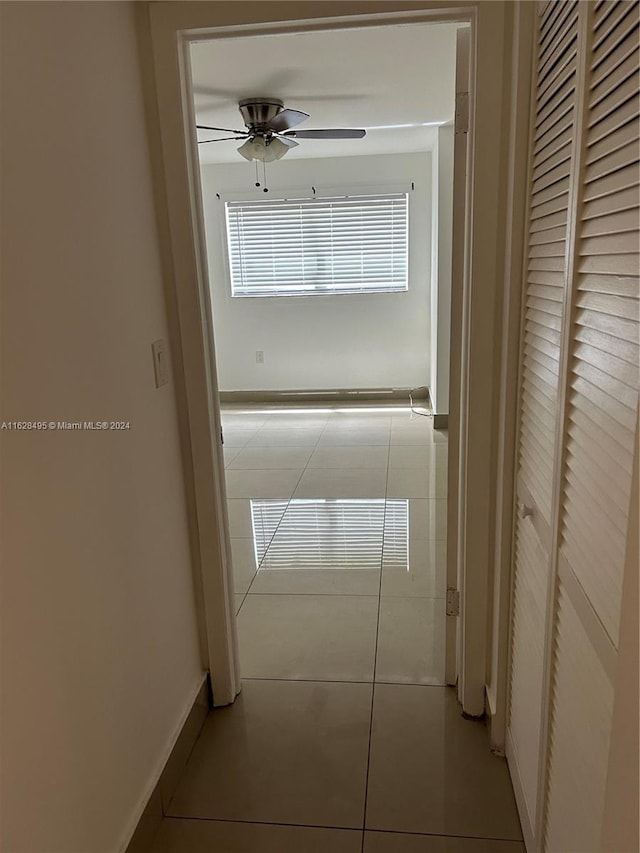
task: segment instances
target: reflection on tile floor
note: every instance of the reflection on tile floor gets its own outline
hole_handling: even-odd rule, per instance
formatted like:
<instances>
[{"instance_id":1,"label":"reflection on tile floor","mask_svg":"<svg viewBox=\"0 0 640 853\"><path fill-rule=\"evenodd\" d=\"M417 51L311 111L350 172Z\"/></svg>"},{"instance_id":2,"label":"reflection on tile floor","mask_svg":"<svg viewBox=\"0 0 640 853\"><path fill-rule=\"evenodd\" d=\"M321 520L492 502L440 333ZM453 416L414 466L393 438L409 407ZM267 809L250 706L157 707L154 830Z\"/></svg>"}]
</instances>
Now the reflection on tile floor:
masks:
<instances>
[{"instance_id":1,"label":"reflection on tile floor","mask_svg":"<svg viewBox=\"0 0 640 853\"><path fill-rule=\"evenodd\" d=\"M484 726L462 720L453 690L444 686L445 641L447 433L433 431L431 420L398 407L309 408L230 407L223 411L228 502L243 690L235 705L210 714L155 842L154 853L270 853L312 853L331 850L340 853L510 853L524 852L506 765L490 754Z\"/></svg>"}]
</instances>

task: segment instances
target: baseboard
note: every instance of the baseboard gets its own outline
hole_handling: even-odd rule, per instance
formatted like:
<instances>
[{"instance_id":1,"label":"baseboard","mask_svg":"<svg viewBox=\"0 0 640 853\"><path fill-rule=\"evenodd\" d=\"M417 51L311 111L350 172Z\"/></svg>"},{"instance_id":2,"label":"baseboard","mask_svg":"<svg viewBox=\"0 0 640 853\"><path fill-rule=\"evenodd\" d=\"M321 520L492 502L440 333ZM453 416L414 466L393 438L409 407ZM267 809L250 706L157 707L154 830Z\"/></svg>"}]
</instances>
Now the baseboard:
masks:
<instances>
[{"instance_id":1,"label":"baseboard","mask_svg":"<svg viewBox=\"0 0 640 853\"><path fill-rule=\"evenodd\" d=\"M340 402L388 401L400 400L408 401L411 388L373 389L335 389L313 390L286 390L282 391L268 390L262 391L252 390L230 391L219 391L219 398L221 403L278 403L314 402L318 403L335 401ZM428 389L420 389L413 394L414 399L428 400Z\"/></svg>"},{"instance_id":2,"label":"baseboard","mask_svg":"<svg viewBox=\"0 0 640 853\"><path fill-rule=\"evenodd\" d=\"M150 794L145 798L139 819L122 850L126 853L148 853L158 828L167 810L185 766L209 711L212 706L208 675L204 674L202 681L198 684L195 694L187 704L185 711L174 735L170 740L170 745L158 771L156 772Z\"/></svg>"},{"instance_id":3,"label":"baseboard","mask_svg":"<svg viewBox=\"0 0 640 853\"><path fill-rule=\"evenodd\" d=\"M448 429L448 414L433 414L433 428L436 430L444 430Z\"/></svg>"}]
</instances>

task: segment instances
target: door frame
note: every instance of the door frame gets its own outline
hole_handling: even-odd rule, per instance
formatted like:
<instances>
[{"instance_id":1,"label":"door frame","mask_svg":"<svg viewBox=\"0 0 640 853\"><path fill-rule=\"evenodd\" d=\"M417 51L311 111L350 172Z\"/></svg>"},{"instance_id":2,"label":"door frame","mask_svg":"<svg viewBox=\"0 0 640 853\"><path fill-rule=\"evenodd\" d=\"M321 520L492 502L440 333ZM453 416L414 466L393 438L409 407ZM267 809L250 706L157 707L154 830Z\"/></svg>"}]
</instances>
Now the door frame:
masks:
<instances>
[{"instance_id":1,"label":"door frame","mask_svg":"<svg viewBox=\"0 0 640 853\"><path fill-rule=\"evenodd\" d=\"M496 345L500 223L504 207L504 170L496 140L505 128L505 64L501 47L506 36L504 3L392 0L367 5L360 2L321 3L310 0L294 5L267 0L261 3L187 2L145 3L141 43L149 53L153 68L154 109L149 131L160 141L155 166L159 212L171 253L167 270L168 312L174 315L174 361L184 368L175 372L184 402L184 449L196 592L204 664L211 674L215 706L232 703L240 688L218 393L194 114L188 69L188 44L199 39L414 23L461 22L471 24L469 155L462 273L452 284L452 300L461 308L452 314L453 323L460 322L461 349L451 348L451 375L462 377L460 400L451 404L450 431L459 423L474 424L473 430L466 430L450 464L450 506L455 500L458 573L461 599L458 692L464 711L475 717L484 714L493 536L494 448L498 349ZM293 8L310 16L301 20L288 18ZM485 198L496 199L488 211ZM454 206L454 225L461 211Z\"/></svg>"}]
</instances>

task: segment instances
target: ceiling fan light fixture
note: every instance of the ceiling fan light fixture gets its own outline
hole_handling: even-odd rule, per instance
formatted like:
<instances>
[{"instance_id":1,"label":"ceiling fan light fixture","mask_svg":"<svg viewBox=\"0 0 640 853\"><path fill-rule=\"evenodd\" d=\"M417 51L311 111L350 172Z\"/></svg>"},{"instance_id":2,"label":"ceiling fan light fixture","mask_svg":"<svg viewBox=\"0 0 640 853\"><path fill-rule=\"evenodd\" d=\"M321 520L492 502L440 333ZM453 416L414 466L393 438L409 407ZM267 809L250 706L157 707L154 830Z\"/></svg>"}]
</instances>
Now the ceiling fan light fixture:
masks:
<instances>
[{"instance_id":1,"label":"ceiling fan light fixture","mask_svg":"<svg viewBox=\"0 0 640 853\"><path fill-rule=\"evenodd\" d=\"M279 139L275 138L272 138L267 147L270 152L273 153L273 159L278 160L282 158L290 149L288 145L287 145Z\"/></svg>"},{"instance_id":2,"label":"ceiling fan light fixture","mask_svg":"<svg viewBox=\"0 0 640 853\"><path fill-rule=\"evenodd\" d=\"M277 138L273 138L267 141L260 135L248 140L237 149L241 156L250 161L271 162L281 159L290 148Z\"/></svg>"}]
</instances>

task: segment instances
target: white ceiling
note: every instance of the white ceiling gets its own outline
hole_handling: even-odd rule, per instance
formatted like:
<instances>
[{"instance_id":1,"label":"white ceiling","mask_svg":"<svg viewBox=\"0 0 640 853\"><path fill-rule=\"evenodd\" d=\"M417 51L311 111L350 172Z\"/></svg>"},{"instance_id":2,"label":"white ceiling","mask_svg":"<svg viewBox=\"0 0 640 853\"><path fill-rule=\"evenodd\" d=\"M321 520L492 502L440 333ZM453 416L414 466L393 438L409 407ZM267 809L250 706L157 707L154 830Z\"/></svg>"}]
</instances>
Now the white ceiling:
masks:
<instances>
[{"instance_id":1,"label":"white ceiling","mask_svg":"<svg viewBox=\"0 0 640 853\"><path fill-rule=\"evenodd\" d=\"M300 126L300 130L327 127L366 128L368 136L359 140L301 140L299 146L286 154L287 158L310 158L424 151L432 147L436 126L453 120L456 24L413 24L213 40L194 44L191 49L197 123L233 129L244 128L237 106L239 100L248 97L275 97L283 100L286 106L309 113L311 117ZM241 143L233 140L199 145L201 163L244 162L236 150ZM223 134L201 133L199 138L210 138Z\"/></svg>"}]
</instances>

